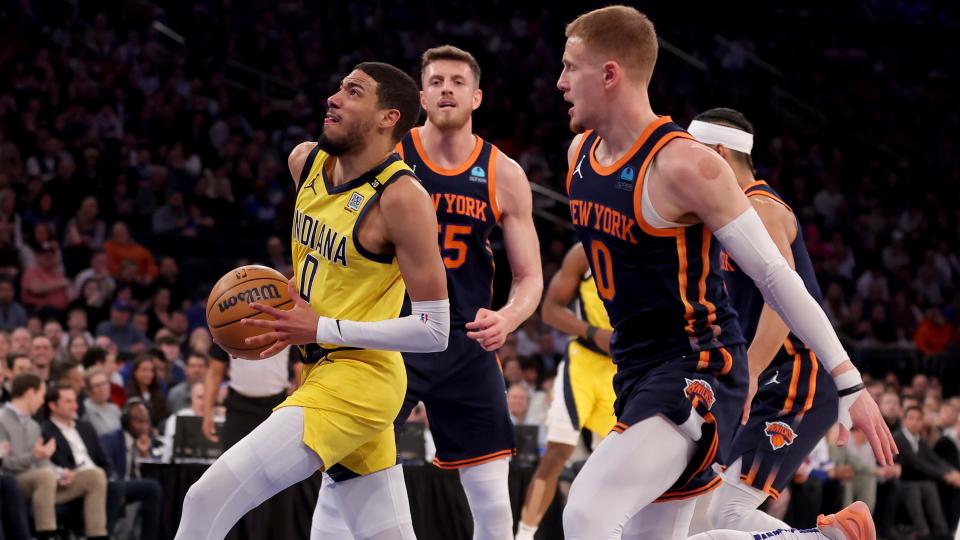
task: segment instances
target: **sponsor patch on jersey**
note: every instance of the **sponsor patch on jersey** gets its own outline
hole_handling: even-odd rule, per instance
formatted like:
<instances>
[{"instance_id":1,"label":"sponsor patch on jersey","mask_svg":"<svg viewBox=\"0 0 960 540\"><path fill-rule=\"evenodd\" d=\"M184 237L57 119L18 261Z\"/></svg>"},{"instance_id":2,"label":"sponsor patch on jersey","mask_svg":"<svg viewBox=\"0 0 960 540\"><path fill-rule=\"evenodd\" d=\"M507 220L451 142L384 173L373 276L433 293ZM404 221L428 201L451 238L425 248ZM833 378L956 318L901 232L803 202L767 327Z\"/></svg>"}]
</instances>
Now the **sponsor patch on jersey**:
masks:
<instances>
[{"instance_id":1,"label":"sponsor patch on jersey","mask_svg":"<svg viewBox=\"0 0 960 540\"><path fill-rule=\"evenodd\" d=\"M694 397L699 397L706 405L709 410L715 402L715 393L710 384L703 380L699 379L691 379L685 378L686 385L684 389L684 395L692 401Z\"/></svg>"},{"instance_id":2,"label":"sponsor patch on jersey","mask_svg":"<svg viewBox=\"0 0 960 540\"><path fill-rule=\"evenodd\" d=\"M632 191L636 175L635 169L631 166L627 166L622 169L619 176L619 179L616 185L617 189Z\"/></svg>"},{"instance_id":3,"label":"sponsor patch on jersey","mask_svg":"<svg viewBox=\"0 0 960 540\"><path fill-rule=\"evenodd\" d=\"M365 199L364 196L356 192L353 192L346 207L349 210L354 212L358 211L361 207Z\"/></svg>"},{"instance_id":4,"label":"sponsor patch on jersey","mask_svg":"<svg viewBox=\"0 0 960 540\"><path fill-rule=\"evenodd\" d=\"M486 172L484 168L479 166L474 166L470 172L469 180L472 182L483 183L487 183L487 178Z\"/></svg>"},{"instance_id":5,"label":"sponsor patch on jersey","mask_svg":"<svg viewBox=\"0 0 960 540\"><path fill-rule=\"evenodd\" d=\"M780 421L773 422L765 422L765 428L764 432L770 440L771 447L776 451L786 446L792 445L796 438L796 434L792 427L785 423Z\"/></svg>"}]
</instances>

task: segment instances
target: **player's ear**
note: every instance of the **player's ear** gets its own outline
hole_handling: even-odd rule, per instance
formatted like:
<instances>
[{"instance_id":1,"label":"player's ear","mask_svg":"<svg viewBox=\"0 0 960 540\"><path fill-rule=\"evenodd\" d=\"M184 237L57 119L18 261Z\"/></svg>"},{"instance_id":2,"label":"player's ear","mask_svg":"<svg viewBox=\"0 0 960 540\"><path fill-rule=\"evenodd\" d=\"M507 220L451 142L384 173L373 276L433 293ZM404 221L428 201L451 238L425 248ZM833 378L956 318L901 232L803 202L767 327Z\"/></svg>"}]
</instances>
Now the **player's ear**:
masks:
<instances>
[{"instance_id":1,"label":"player's ear","mask_svg":"<svg viewBox=\"0 0 960 540\"><path fill-rule=\"evenodd\" d=\"M472 104L472 109L475 110L479 107L482 102L483 94L481 89L478 88L474 90Z\"/></svg>"},{"instance_id":2,"label":"player's ear","mask_svg":"<svg viewBox=\"0 0 960 540\"><path fill-rule=\"evenodd\" d=\"M618 62L610 60L604 63L601 70L603 78L603 83L604 87L609 88L617 84L623 75L621 66L619 66Z\"/></svg>"},{"instance_id":3,"label":"player's ear","mask_svg":"<svg viewBox=\"0 0 960 540\"><path fill-rule=\"evenodd\" d=\"M383 129L392 129L396 125L399 120L401 115L399 110L395 109L386 109L379 123L379 127Z\"/></svg>"},{"instance_id":4,"label":"player's ear","mask_svg":"<svg viewBox=\"0 0 960 540\"><path fill-rule=\"evenodd\" d=\"M422 110L426 110L426 105L427 105L424 94L423 90L422 89L419 93L420 101L420 105Z\"/></svg>"}]
</instances>

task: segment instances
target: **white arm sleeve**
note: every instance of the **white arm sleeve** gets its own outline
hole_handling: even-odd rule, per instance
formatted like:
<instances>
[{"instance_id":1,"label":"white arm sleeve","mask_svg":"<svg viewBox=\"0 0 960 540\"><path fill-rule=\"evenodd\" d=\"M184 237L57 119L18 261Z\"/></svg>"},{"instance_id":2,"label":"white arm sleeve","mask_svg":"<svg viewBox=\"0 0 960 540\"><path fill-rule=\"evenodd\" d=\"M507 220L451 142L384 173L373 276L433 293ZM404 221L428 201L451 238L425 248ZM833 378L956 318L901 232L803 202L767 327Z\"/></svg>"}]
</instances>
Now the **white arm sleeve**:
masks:
<instances>
[{"instance_id":1,"label":"white arm sleeve","mask_svg":"<svg viewBox=\"0 0 960 540\"><path fill-rule=\"evenodd\" d=\"M732 221L713 233L745 273L751 277L761 292L766 302L779 314L790 329L812 349L825 367L830 371L849 359L836 334L819 304L812 298L799 275L792 270L767 232L756 210L751 207Z\"/></svg>"},{"instance_id":2,"label":"white arm sleeve","mask_svg":"<svg viewBox=\"0 0 960 540\"><path fill-rule=\"evenodd\" d=\"M320 317L318 322L316 335L317 343L333 344L366 349L422 353L444 351L447 347L450 323L449 299L431 301L411 302L411 315L403 317L374 322L359 322Z\"/></svg>"}]
</instances>

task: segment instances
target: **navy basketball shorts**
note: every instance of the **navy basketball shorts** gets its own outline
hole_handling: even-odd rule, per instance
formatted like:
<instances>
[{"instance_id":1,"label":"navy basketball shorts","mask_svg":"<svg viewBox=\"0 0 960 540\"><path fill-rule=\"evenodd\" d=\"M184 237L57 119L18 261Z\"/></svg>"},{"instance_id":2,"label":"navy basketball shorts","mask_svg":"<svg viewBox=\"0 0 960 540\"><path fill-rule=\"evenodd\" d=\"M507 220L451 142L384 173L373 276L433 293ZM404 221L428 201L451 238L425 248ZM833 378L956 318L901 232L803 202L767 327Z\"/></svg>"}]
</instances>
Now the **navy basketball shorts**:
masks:
<instances>
[{"instance_id":1,"label":"navy basketball shorts","mask_svg":"<svg viewBox=\"0 0 960 540\"><path fill-rule=\"evenodd\" d=\"M617 394L616 410L618 423L614 430L620 432L641 421L659 413L686 431L691 414L698 414L703 420L696 450L687 468L675 484L659 498L657 502L688 499L710 491L719 485L721 480L711 467L715 461L725 463L742 414L742 410L748 389L748 370L746 348L741 344L693 353L674 359L667 359L637 375L621 366L613 383Z\"/></svg>"},{"instance_id":2,"label":"navy basketball shorts","mask_svg":"<svg viewBox=\"0 0 960 540\"><path fill-rule=\"evenodd\" d=\"M820 364L812 351L802 351L791 355L782 350L770 366L759 376L757 393L753 401L748 425L742 427L735 437L727 465L742 457L740 480L744 483L767 493L775 499L788 484L803 461L837 420L839 399L836 386L830 373Z\"/></svg>"},{"instance_id":3,"label":"navy basketball shorts","mask_svg":"<svg viewBox=\"0 0 960 540\"><path fill-rule=\"evenodd\" d=\"M505 384L501 367L495 353L486 351L474 340L466 337L466 330L451 328L447 350L435 353L404 353L408 382L406 397L395 424L398 428L404 424L414 406L420 401L424 403L436 450L434 465L448 470L477 465L513 455L515 450L514 431L507 407Z\"/></svg>"}]
</instances>

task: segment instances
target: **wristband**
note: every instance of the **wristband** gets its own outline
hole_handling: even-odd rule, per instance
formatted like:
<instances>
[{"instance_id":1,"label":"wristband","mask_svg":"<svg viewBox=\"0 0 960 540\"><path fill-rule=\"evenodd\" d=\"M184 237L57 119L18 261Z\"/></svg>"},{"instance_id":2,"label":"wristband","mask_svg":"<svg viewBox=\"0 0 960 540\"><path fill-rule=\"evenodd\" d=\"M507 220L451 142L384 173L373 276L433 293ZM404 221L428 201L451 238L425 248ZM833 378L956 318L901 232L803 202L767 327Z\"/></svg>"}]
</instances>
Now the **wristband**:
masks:
<instances>
[{"instance_id":1,"label":"wristband","mask_svg":"<svg viewBox=\"0 0 960 540\"><path fill-rule=\"evenodd\" d=\"M586 339L591 342L595 343L595 336L598 330L598 328L592 325L588 325L586 333Z\"/></svg>"},{"instance_id":2,"label":"wristband","mask_svg":"<svg viewBox=\"0 0 960 540\"><path fill-rule=\"evenodd\" d=\"M838 390L838 395L842 397L850 395L865 389L865 385L863 382L861 375L857 369L851 369L833 377Z\"/></svg>"},{"instance_id":3,"label":"wristband","mask_svg":"<svg viewBox=\"0 0 960 540\"><path fill-rule=\"evenodd\" d=\"M851 387L844 389L838 391L838 396L842 397L853 394L865 389L865 383L861 383Z\"/></svg>"}]
</instances>

